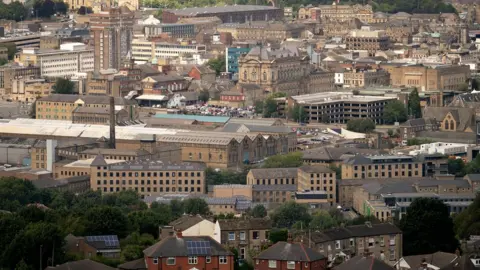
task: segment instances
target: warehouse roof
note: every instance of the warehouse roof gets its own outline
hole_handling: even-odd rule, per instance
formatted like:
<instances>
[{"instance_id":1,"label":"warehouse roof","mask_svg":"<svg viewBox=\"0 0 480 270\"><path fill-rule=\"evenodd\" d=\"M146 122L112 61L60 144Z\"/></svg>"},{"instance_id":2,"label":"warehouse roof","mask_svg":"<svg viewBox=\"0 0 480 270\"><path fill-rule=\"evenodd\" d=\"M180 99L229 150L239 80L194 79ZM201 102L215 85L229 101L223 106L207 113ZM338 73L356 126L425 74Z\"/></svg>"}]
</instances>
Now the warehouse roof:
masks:
<instances>
[{"instance_id":1,"label":"warehouse roof","mask_svg":"<svg viewBox=\"0 0 480 270\"><path fill-rule=\"evenodd\" d=\"M203 7L197 7L178 9L172 9L164 10L176 14L176 15L191 16L204 13L215 13L238 12L246 12L250 11L269 10L276 10L280 8L271 6L249 5L224 5L226 6Z\"/></svg>"}]
</instances>

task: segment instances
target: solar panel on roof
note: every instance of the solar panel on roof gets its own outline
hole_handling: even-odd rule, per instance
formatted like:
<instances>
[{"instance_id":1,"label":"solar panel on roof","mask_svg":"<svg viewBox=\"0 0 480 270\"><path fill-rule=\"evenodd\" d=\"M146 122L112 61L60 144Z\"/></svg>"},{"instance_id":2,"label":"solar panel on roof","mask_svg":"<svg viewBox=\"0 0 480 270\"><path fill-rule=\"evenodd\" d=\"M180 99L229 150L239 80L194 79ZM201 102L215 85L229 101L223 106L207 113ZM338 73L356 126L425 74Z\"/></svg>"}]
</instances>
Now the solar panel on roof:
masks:
<instances>
[{"instance_id":1,"label":"solar panel on roof","mask_svg":"<svg viewBox=\"0 0 480 270\"><path fill-rule=\"evenodd\" d=\"M104 235L100 236L87 236L86 238L88 242L104 242L105 246L108 247L118 247L119 245L119 241L117 236L115 235Z\"/></svg>"},{"instance_id":2,"label":"solar panel on roof","mask_svg":"<svg viewBox=\"0 0 480 270\"><path fill-rule=\"evenodd\" d=\"M210 250L211 249L209 241L186 241L187 245L187 251L188 255L208 255L211 253Z\"/></svg>"}]
</instances>

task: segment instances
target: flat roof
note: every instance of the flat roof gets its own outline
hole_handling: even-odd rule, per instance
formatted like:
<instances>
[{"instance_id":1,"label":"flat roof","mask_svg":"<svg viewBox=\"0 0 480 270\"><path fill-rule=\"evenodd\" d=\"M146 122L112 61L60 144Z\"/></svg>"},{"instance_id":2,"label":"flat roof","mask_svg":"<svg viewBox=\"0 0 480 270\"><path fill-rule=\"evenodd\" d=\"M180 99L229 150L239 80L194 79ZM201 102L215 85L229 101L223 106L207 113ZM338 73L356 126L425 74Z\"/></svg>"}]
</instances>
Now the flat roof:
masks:
<instances>
[{"instance_id":1,"label":"flat roof","mask_svg":"<svg viewBox=\"0 0 480 270\"><path fill-rule=\"evenodd\" d=\"M396 98L394 97L374 96L354 95L350 93L344 92L324 92L320 93L310 94L304 95L292 96L291 98L298 103L303 104L326 104L334 102L370 102L379 101L396 100Z\"/></svg>"},{"instance_id":2,"label":"flat roof","mask_svg":"<svg viewBox=\"0 0 480 270\"><path fill-rule=\"evenodd\" d=\"M197 7L178 9L166 9L166 11L173 13L177 15L191 16L199 14L208 13L215 13L238 12L256 11L261 10L278 10L278 7L269 6L251 5L224 5L226 6L203 7Z\"/></svg>"}]
</instances>

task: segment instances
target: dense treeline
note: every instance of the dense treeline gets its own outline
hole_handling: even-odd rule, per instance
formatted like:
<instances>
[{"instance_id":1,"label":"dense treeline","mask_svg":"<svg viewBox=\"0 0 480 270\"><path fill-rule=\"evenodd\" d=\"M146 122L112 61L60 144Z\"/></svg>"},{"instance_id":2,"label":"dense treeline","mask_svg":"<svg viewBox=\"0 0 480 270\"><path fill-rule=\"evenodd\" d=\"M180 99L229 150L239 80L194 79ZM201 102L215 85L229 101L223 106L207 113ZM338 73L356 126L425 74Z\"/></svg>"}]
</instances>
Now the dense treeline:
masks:
<instances>
[{"instance_id":1,"label":"dense treeline","mask_svg":"<svg viewBox=\"0 0 480 270\"><path fill-rule=\"evenodd\" d=\"M19 265L25 266L29 269L38 269L40 261L40 247L42 247L42 269L52 264L52 256L55 260L53 264L59 264L67 260L82 259L63 251L64 238L69 234L80 236L110 234L118 235L121 240L122 250L121 258L117 260L106 260L102 258L95 258L101 262L115 266L122 262L140 258L145 247L154 243L159 233L158 226L165 225L184 214L196 214L209 215L208 206L204 200L196 198L179 201L174 200L167 204L153 202L150 209L134 191L124 191L114 194L102 195L98 192L91 191L81 194L38 189L30 182L12 178L1 178L0 183L0 237L0 269L14 269Z\"/></svg>"}]
</instances>

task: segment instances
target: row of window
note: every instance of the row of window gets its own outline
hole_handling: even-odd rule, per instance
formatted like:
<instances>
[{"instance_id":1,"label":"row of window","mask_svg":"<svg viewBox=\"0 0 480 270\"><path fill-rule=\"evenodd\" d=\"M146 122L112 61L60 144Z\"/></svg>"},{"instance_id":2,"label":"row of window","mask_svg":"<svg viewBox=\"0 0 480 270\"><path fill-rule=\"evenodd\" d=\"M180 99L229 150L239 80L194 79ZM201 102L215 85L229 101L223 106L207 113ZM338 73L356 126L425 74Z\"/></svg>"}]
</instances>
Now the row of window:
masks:
<instances>
[{"instance_id":1,"label":"row of window","mask_svg":"<svg viewBox=\"0 0 480 270\"><path fill-rule=\"evenodd\" d=\"M160 193L167 192L188 192L192 193L192 192L196 192L201 193L201 188L197 186L196 191L194 187L190 187L190 191L189 188L187 187L186 186L183 190L181 186L177 188L173 187L171 189L167 187L166 186L165 191L163 187L158 188L158 192L156 187L153 188L147 187L148 188L142 187L140 189L137 187L129 187L128 186L128 190L133 190L143 192L155 192L153 193L160 192ZM109 187L103 187L103 193L104 192L119 192L120 190L124 191L127 190L126 186L121 188L119 187L113 187L107 188ZM98 187L97 190L101 191L102 189L101 187Z\"/></svg>"},{"instance_id":2,"label":"row of window","mask_svg":"<svg viewBox=\"0 0 480 270\"><path fill-rule=\"evenodd\" d=\"M120 184L120 180L108 180L103 180L103 185L107 185L108 184L112 185L114 184L119 185ZM140 185L145 185L145 182L148 186L149 185L153 183L153 185L157 185L157 180L146 180L140 180ZM182 185L182 180L172 180L171 183L173 185ZM136 186L137 185L139 184L139 180L128 180L128 184L128 185L132 185L133 182ZM121 185L126 185L127 181L127 180L121 180ZM164 181L162 180L158 180L158 185L163 185ZM196 184L201 186L202 182L201 180L197 180ZM102 185L102 180L97 180L97 185ZM190 180L190 185L195 185L195 180ZM170 185L170 180L165 180L166 185ZM188 180L184 180L184 184L188 186Z\"/></svg>"},{"instance_id":3,"label":"row of window","mask_svg":"<svg viewBox=\"0 0 480 270\"><path fill-rule=\"evenodd\" d=\"M145 173L145 172L138 173L138 172L133 173L128 171L128 177L136 176L134 177L158 177L156 176L163 177L170 177L170 175L173 177L182 177L182 173L182 172L178 172L178 174L175 172L165 172L165 175L164 172L152 172L154 173L149 172ZM115 177L113 176L120 177L126 177L127 173L125 172L115 172L117 173L110 172L108 175L111 177ZM195 173L194 172L190 172L190 177L194 177ZM197 177L201 177L201 172L197 172L196 175ZM184 172L183 176L188 177L188 172ZM98 177L102 176L101 172L97 172ZM104 172L103 175L104 177L108 177L107 176L107 172ZM101 170L102 167L97 167L98 170ZM104 170L106 170L106 167L103 167Z\"/></svg>"},{"instance_id":4,"label":"row of window","mask_svg":"<svg viewBox=\"0 0 480 270\"><path fill-rule=\"evenodd\" d=\"M284 183L284 179L274 179L272 182L272 179L262 179L260 182L260 179L257 179L256 182L257 185L272 185L273 182L276 185L280 183L282 186ZM295 183L295 179L293 178L290 179L288 178L285 179L285 184L289 185L291 183L293 186Z\"/></svg>"}]
</instances>

